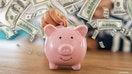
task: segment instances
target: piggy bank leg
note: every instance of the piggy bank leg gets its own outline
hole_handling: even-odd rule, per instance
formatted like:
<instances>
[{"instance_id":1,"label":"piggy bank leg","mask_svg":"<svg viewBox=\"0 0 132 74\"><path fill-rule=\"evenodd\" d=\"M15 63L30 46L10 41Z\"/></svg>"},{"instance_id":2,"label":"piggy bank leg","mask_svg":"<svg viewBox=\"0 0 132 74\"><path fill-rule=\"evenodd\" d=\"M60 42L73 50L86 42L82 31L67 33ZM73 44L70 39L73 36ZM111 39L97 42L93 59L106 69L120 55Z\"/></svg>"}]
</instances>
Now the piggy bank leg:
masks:
<instances>
[{"instance_id":1,"label":"piggy bank leg","mask_svg":"<svg viewBox=\"0 0 132 74\"><path fill-rule=\"evenodd\" d=\"M52 64L54 63L49 63L49 68L52 69L58 69L58 65Z\"/></svg>"},{"instance_id":2,"label":"piggy bank leg","mask_svg":"<svg viewBox=\"0 0 132 74\"><path fill-rule=\"evenodd\" d=\"M80 70L81 66L82 65L78 64L71 67L73 68L71 69L76 70Z\"/></svg>"}]
</instances>

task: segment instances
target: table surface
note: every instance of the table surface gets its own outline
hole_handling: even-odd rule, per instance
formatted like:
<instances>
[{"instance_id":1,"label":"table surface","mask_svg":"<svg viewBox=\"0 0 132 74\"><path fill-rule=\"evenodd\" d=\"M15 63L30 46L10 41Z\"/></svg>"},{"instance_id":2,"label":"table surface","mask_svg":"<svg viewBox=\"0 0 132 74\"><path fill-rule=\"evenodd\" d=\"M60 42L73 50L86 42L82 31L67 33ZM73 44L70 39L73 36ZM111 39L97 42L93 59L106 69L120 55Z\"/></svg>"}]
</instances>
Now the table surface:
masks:
<instances>
[{"instance_id":1,"label":"table surface","mask_svg":"<svg viewBox=\"0 0 132 74\"><path fill-rule=\"evenodd\" d=\"M15 48L10 48L6 49L4 48L0 48L0 74L68 74L66 73L74 74L72 73L79 74L132 74L132 54L130 53L122 53L124 52L113 53L109 51L87 51L87 53L84 59L81 64L82 66L80 71L75 71L71 69L67 68L62 68L58 70L50 70L48 65L48 61L44 53L42 53L43 47L42 47L38 44L39 45L33 44L25 44L25 47L22 47L22 45L19 45Z\"/></svg>"}]
</instances>

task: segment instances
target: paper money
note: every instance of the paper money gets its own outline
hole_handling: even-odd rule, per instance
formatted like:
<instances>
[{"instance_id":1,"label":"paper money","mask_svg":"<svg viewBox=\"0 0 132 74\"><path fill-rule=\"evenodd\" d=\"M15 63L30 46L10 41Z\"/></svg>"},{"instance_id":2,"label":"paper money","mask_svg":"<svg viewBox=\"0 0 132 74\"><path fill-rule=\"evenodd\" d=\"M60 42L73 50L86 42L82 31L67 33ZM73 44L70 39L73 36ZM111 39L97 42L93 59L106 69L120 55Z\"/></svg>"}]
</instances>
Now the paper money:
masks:
<instances>
[{"instance_id":1,"label":"paper money","mask_svg":"<svg viewBox=\"0 0 132 74\"><path fill-rule=\"evenodd\" d=\"M77 16L71 15L69 16L71 17L68 17L69 26L74 26L72 25L77 26L85 23L81 20L77 18L75 17Z\"/></svg>"},{"instance_id":2,"label":"paper money","mask_svg":"<svg viewBox=\"0 0 132 74\"><path fill-rule=\"evenodd\" d=\"M36 34L35 36L31 36L29 40L31 42L33 42L34 41L36 37L35 38Z\"/></svg>"},{"instance_id":3,"label":"paper money","mask_svg":"<svg viewBox=\"0 0 132 74\"><path fill-rule=\"evenodd\" d=\"M29 20L35 17L34 13L25 13L25 20Z\"/></svg>"},{"instance_id":4,"label":"paper money","mask_svg":"<svg viewBox=\"0 0 132 74\"><path fill-rule=\"evenodd\" d=\"M77 15L82 18L89 21L91 20L95 11L97 7L101 1L102 0L86 0L86 1L82 7Z\"/></svg>"},{"instance_id":5,"label":"paper money","mask_svg":"<svg viewBox=\"0 0 132 74\"><path fill-rule=\"evenodd\" d=\"M104 44L101 40L99 43L99 44L101 48L105 48Z\"/></svg>"},{"instance_id":6,"label":"paper money","mask_svg":"<svg viewBox=\"0 0 132 74\"><path fill-rule=\"evenodd\" d=\"M127 36L132 36L132 30L129 30L127 34Z\"/></svg>"},{"instance_id":7,"label":"paper money","mask_svg":"<svg viewBox=\"0 0 132 74\"><path fill-rule=\"evenodd\" d=\"M108 19L110 20L106 19L98 19L97 22L97 26L98 30L105 30L112 29L116 29L120 30L122 26L122 21L120 20L114 20Z\"/></svg>"},{"instance_id":8,"label":"paper money","mask_svg":"<svg viewBox=\"0 0 132 74\"><path fill-rule=\"evenodd\" d=\"M6 14L6 19L12 26L13 28L15 26L15 22L16 23L19 16L18 14L13 11L14 10L10 8L10 10L9 8Z\"/></svg>"},{"instance_id":9,"label":"paper money","mask_svg":"<svg viewBox=\"0 0 132 74\"><path fill-rule=\"evenodd\" d=\"M12 0L0 0L0 8L3 8L8 5L8 3Z\"/></svg>"},{"instance_id":10,"label":"paper money","mask_svg":"<svg viewBox=\"0 0 132 74\"><path fill-rule=\"evenodd\" d=\"M53 7L53 3L52 5L51 1L48 1L46 4L46 5L49 9Z\"/></svg>"},{"instance_id":11,"label":"paper money","mask_svg":"<svg viewBox=\"0 0 132 74\"><path fill-rule=\"evenodd\" d=\"M68 20L69 26L71 26L75 24L75 22L71 20Z\"/></svg>"},{"instance_id":12,"label":"paper money","mask_svg":"<svg viewBox=\"0 0 132 74\"><path fill-rule=\"evenodd\" d=\"M31 0L34 7L35 6L48 2L46 1L50 1L48 0Z\"/></svg>"},{"instance_id":13,"label":"paper money","mask_svg":"<svg viewBox=\"0 0 132 74\"><path fill-rule=\"evenodd\" d=\"M9 4L11 1L12 0L3 0L6 1L5 6Z\"/></svg>"},{"instance_id":14,"label":"paper money","mask_svg":"<svg viewBox=\"0 0 132 74\"><path fill-rule=\"evenodd\" d=\"M92 28L96 28L97 26L96 25L96 21L95 20L91 20L91 21L86 22L91 25L89 26L92 26Z\"/></svg>"},{"instance_id":15,"label":"paper money","mask_svg":"<svg viewBox=\"0 0 132 74\"><path fill-rule=\"evenodd\" d=\"M132 21L132 6L131 8L132 4L132 0L128 0L126 1L127 5L126 4L127 8L127 11Z\"/></svg>"},{"instance_id":16,"label":"paper money","mask_svg":"<svg viewBox=\"0 0 132 74\"><path fill-rule=\"evenodd\" d=\"M38 10L34 13L25 13L25 15L24 19L26 20L30 20L38 16L43 15L44 15L44 13L49 9L47 8L43 8Z\"/></svg>"},{"instance_id":17,"label":"paper money","mask_svg":"<svg viewBox=\"0 0 132 74\"><path fill-rule=\"evenodd\" d=\"M5 0L0 0L0 8L3 8L4 7L6 3Z\"/></svg>"},{"instance_id":18,"label":"paper money","mask_svg":"<svg viewBox=\"0 0 132 74\"><path fill-rule=\"evenodd\" d=\"M126 31L122 34L127 35L128 35L129 31L127 28Z\"/></svg>"},{"instance_id":19,"label":"paper money","mask_svg":"<svg viewBox=\"0 0 132 74\"><path fill-rule=\"evenodd\" d=\"M98 30L95 30L92 36L92 39L96 39L97 36L99 32Z\"/></svg>"},{"instance_id":20,"label":"paper money","mask_svg":"<svg viewBox=\"0 0 132 74\"><path fill-rule=\"evenodd\" d=\"M0 21L0 30L2 30L5 34L7 39L8 39L15 35L15 32L9 27L5 25L3 25Z\"/></svg>"},{"instance_id":21,"label":"paper money","mask_svg":"<svg viewBox=\"0 0 132 74\"><path fill-rule=\"evenodd\" d=\"M70 5L72 6L65 7L65 10L69 13L71 14L79 10L80 9L76 6L78 5Z\"/></svg>"},{"instance_id":22,"label":"paper money","mask_svg":"<svg viewBox=\"0 0 132 74\"><path fill-rule=\"evenodd\" d=\"M122 27L120 31L123 35L128 35L129 31L129 30Z\"/></svg>"},{"instance_id":23,"label":"paper money","mask_svg":"<svg viewBox=\"0 0 132 74\"><path fill-rule=\"evenodd\" d=\"M43 8L38 10L37 9L36 16L43 15L44 15L45 12L49 10L49 8Z\"/></svg>"},{"instance_id":24,"label":"paper money","mask_svg":"<svg viewBox=\"0 0 132 74\"><path fill-rule=\"evenodd\" d=\"M115 29L111 31L110 34L112 37L115 36L115 35L117 32Z\"/></svg>"},{"instance_id":25,"label":"paper money","mask_svg":"<svg viewBox=\"0 0 132 74\"><path fill-rule=\"evenodd\" d=\"M19 19L17 23L16 22L17 27L21 28L23 30L29 34L30 34L33 39L34 39L37 33L38 33L38 29L36 27L25 20L21 19ZM31 40L32 42L32 39Z\"/></svg>"},{"instance_id":26,"label":"paper money","mask_svg":"<svg viewBox=\"0 0 132 74\"><path fill-rule=\"evenodd\" d=\"M124 7L124 4L123 4L125 0L114 0L114 5L113 14L116 15L122 15L126 14L126 11Z\"/></svg>"},{"instance_id":27,"label":"paper money","mask_svg":"<svg viewBox=\"0 0 132 74\"><path fill-rule=\"evenodd\" d=\"M80 2L84 0L57 0L57 2L58 2L64 7L68 7L72 5L76 5L75 4Z\"/></svg>"},{"instance_id":28,"label":"paper money","mask_svg":"<svg viewBox=\"0 0 132 74\"><path fill-rule=\"evenodd\" d=\"M9 7L6 13L6 17L5 15L7 21L11 24L14 29L16 26L16 24L21 14L27 9L30 4L30 1L28 0L14 0Z\"/></svg>"},{"instance_id":29,"label":"paper money","mask_svg":"<svg viewBox=\"0 0 132 74\"><path fill-rule=\"evenodd\" d=\"M103 15L105 18L109 18L109 9L105 7L103 7Z\"/></svg>"},{"instance_id":30,"label":"paper money","mask_svg":"<svg viewBox=\"0 0 132 74\"><path fill-rule=\"evenodd\" d=\"M123 34L125 33L126 29L125 28L121 28L120 32Z\"/></svg>"}]
</instances>

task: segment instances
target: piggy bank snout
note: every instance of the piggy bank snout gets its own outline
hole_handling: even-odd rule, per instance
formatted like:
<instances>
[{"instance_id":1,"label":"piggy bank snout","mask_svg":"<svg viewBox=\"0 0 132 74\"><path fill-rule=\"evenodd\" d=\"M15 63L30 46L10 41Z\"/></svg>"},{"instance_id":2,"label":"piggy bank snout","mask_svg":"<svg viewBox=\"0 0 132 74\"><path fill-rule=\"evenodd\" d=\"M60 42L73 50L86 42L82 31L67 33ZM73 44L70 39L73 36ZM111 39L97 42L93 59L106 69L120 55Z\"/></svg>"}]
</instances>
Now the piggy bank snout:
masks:
<instances>
[{"instance_id":1,"label":"piggy bank snout","mask_svg":"<svg viewBox=\"0 0 132 74\"><path fill-rule=\"evenodd\" d=\"M60 46L58 50L61 55L66 56L71 55L73 51L73 46L68 44L64 44L60 45Z\"/></svg>"}]
</instances>

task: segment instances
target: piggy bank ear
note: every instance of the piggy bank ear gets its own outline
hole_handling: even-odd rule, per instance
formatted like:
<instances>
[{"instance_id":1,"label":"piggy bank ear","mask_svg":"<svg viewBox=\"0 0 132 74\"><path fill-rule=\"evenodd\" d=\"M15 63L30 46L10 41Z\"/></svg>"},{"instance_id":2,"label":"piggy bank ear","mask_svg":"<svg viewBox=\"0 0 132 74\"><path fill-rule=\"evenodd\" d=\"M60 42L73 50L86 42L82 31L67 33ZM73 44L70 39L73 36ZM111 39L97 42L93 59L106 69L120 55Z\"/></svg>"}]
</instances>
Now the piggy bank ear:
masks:
<instances>
[{"instance_id":1,"label":"piggy bank ear","mask_svg":"<svg viewBox=\"0 0 132 74\"><path fill-rule=\"evenodd\" d=\"M53 32L57 29L56 27L51 24L47 24L44 28L44 33L45 31L46 36L50 36L52 33Z\"/></svg>"},{"instance_id":2,"label":"piggy bank ear","mask_svg":"<svg viewBox=\"0 0 132 74\"><path fill-rule=\"evenodd\" d=\"M80 25L76 27L75 30L77 30L82 36L86 36L86 35L88 31L88 30L87 26L84 25Z\"/></svg>"}]
</instances>

